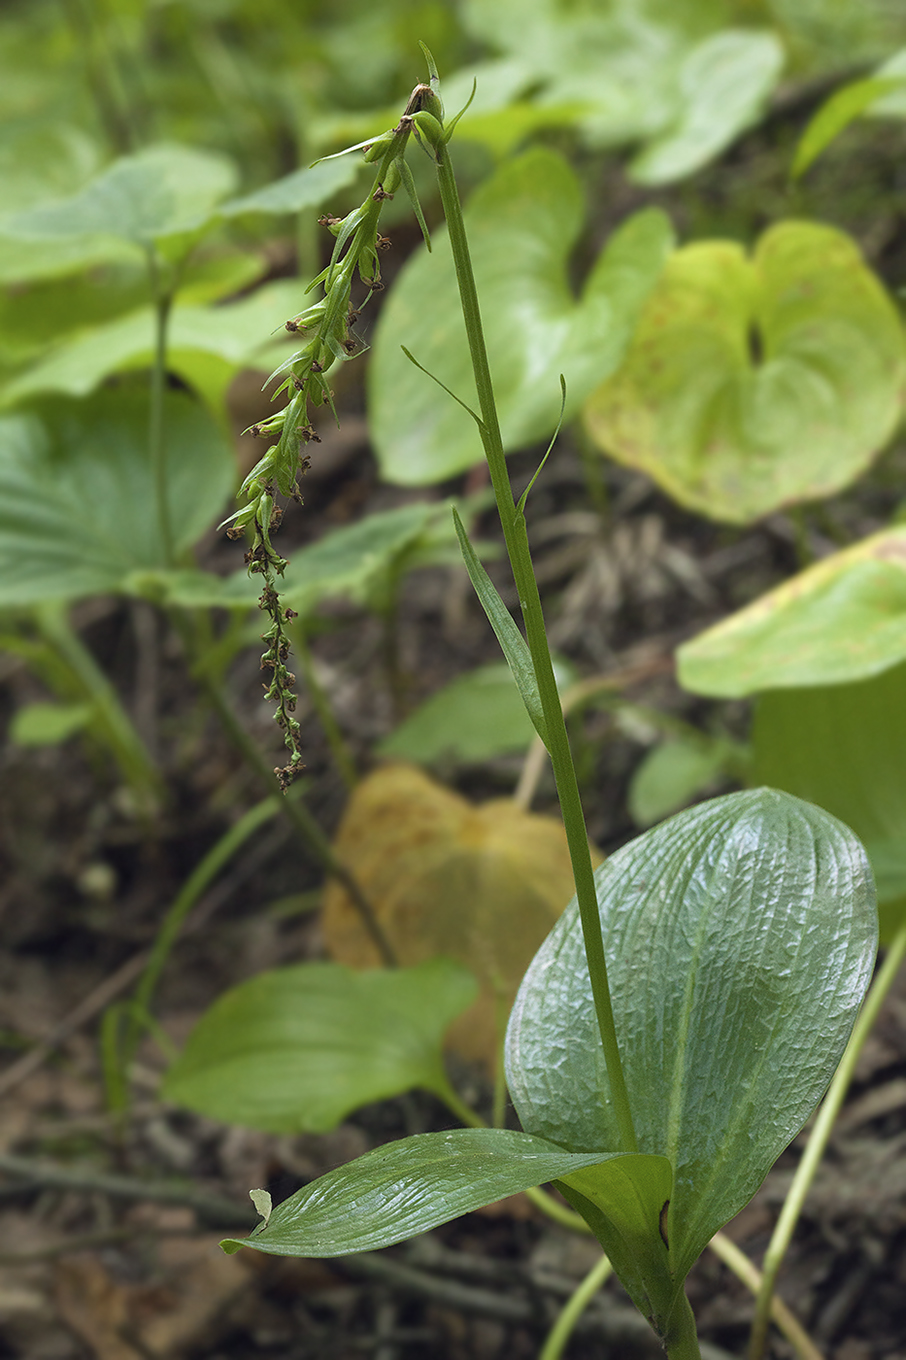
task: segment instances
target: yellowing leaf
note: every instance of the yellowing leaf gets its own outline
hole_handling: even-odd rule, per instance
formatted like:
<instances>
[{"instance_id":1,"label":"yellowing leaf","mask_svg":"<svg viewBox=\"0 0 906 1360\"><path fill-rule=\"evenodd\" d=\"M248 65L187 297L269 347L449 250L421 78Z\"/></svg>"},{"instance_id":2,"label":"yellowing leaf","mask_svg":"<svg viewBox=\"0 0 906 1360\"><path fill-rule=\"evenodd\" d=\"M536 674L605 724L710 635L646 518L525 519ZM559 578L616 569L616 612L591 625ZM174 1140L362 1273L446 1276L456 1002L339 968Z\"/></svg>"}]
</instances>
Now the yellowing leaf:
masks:
<instances>
[{"instance_id":1,"label":"yellowing leaf","mask_svg":"<svg viewBox=\"0 0 906 1360\"><path fill-rule=\"evenodd\" d=\"M402 764L380 768L358 786L349 804L336 840L337 853L356 875L402 964L411 965L440 954L462 961L478 975L482 990L479 1000L451 1029L452 1046L465 1056L493 1064L498 1040L495 1010L504 1018L528 963L575 892L566 841L560 822L524 812L508 799L495 800L478 807L428 778L421 770ZM332 882L325 898L324 933L332 957L354 967L374 967L380 960L343 888Z\"/></svg>"},{"instance_id":2,"label":"yellowing leaf","mask_svg":"<svg viewBox=\"0 0 906 1360\"><path fill-rule=\"evenodd\" d=\"M824 497L848 485L863 472L893 432L903 408L906 359L903 331L894 305L848 235L822 225L787 220L764 233L749 259L741 246L729 241L698 242L673 253L646 304L632 344L621 368L590 395L584 411L588 431L601 448L618 461L644 471L680 504L718 520L744 524L789 503Z\"/></svg>"}]
</instances>

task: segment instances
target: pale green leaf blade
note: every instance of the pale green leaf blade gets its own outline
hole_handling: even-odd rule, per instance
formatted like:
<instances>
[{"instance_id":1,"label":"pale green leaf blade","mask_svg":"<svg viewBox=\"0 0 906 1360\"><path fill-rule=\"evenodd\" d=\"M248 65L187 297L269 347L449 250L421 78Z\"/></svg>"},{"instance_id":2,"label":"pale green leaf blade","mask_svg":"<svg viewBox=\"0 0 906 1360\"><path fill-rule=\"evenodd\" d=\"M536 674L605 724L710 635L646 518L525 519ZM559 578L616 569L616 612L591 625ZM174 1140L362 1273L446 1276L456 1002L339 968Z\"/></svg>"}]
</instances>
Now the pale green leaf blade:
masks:
<instances>
[{"instance_id":1,"label":"pale green leaf blade","mask_svg":"<svg viewBox=\"0 0 906 1360\"><path fill-rule=\"evenodd\" d=\"M808 124L797 146L790 173L795 180L806 172L822 152L838 138L851 124L883 95L902 86L906 81L906 74L899 78L871 77L853 82L836 91L818 110Z\"/></svg>"},{"instance_id":2,"label":"pale green leaf blade","mask_svg":"<svg viewBox=\"0 0 906 1360\"><path fill-rule=\"evenodd\" d=\"M679 681L688 690L706 695L739 698L768 689L841 684L875 676L906 659L906 526L881 531L820 561L682 646L677 651Z\"/></svg>"},{"instance_id":3,"label":"pale green leaf blade","mask_svg":"<svg viewBox=\"0 0 906 1360\"><path fill-rule=\"evenodd\" d=\"M906 344L897 310L848 235L814 223L786 221L765 232L750 260L734 242L697 242L674 253L650 297L622 368L593 392L585 407L586 428L601 448L617 460L645 472L682 505L719 520L744 524L784 505L827 496L854 481L886 443L902 414L906 381Z\"/></svg>"},{"instance_id":4,"label":"pale green leaf blade","mask_svg":"<svg viewBox=\"0 0 906 1360\"><path fill-rule=\"evenodd\" d=\"M849 684L770 690L757 698L751 739L754 759L753 778L785 790L819 805L846 823L864 842L876 874L884 935L902 918L906 879L902 871L906 840L906 672L903 663L869 679Z\"/></svg>"},{"instance_id":5,"label":"pale green leaf blade","mask_svg":"<svg viewBox=\"0 0 906 1360\"><path fill-rule=\"evenodd\" d=\"M219 213L226 218L248 213L261 214L295 214L307 208L319 207L333 194L353 182L362 164L351 159L321 161L314 166L299 169L250 193L228 201L220 206Z\"/></svg>"},{"instance_id":6,"label":"pale green leaf blade","mask_svg":"<svg viewBox=\"0 0 906 1360\"><path fill-rule=\"evenodd\" d=\"M0 606L18 607L47 599L71 599L122 589L129 572L164 568L166 557L154 511L154 480L148 454L148 394L124 390L102 392L81 403L57 399L29 415L0 418ZM169 502L174 545L181 552L193 545L214 519L235 485L234 454L204 409L182 393L169 393L165 405Z\"/></svg>"},{"instance_id":7,"label":"pale green leaf blade","mask_svg":"<svg viewBox=\"0 0 906 1360\"><path fill-rule=\"evenodd\" d=\"M14 745L25 746L58 745L84 729L91 721L94 711L91 705L82 703L42 703L36 702L24 706L16 710L9 725L8 738Z\"/></svg>"},{"instance_id":8,"label":"pale green leaf blade","mask_svg":"<svg viewBox=\"0 0 906 1360\"><path fill-rule=\"evenodd\" d=\"M30 241L103 235L114 236L142 245L200 229L211 219L220 200L235 187L236 167L227 157L178 145L161 144L117 160L72 197L31 208L4 220L4 232Z\"/></svg>"},{"instance_id":9,"label":"pale green leaf blade","mask_svg":"<svg viewBox=\"0 0 906 1360\"><path fill-rule=\"evenodd\" d=\"M255 367L274 330L281 330L285 320L298 306L300 288L291 282L281 281L259 288L249 297L217 307L186 305L174 307L168 329L168 367L207 397L222 390L241 367ZM107 322L62 342L0 389L0 404L10 408L49 391L74 396L88 395L115 373L152 365L154 350L154 312L148 307ZM283 347L284 355L293 352L287 345ZM212 384L212 366L216 376Z\"/></svg>"},{"instance_id":10,"label":"pale green leaf blade","mask_svg":"<svg viewBox=\"0 0 906 1360\"><path fill-rule=\"evenodd\" d=\"M528 645L472 547L458 513L454 510L454 520L466 568L473 586L503 651L527 712L537 733L546 744L546 726L534 667Z\"/></svg>"},{"instance_id":11,"label":"pale green leaf blade","mask_svg":"<svg viewBox=\"0 0 906 1360\"><path fill-rule=\"evenodd\" d=\"M680 814L617 851L595 874L617 1032L640 1151L668 1157L675 1175L667 1228L672 1274L681 1280L714 1232L744 1205L820 1099L842 1054L874 963L877 935L873 885L863 849L850 831L826 813L778 791L763 789L716 799ZM612 1146L618 1133L597 1032L577 907L574 901L540 950L523 980L507 1035L507 1082L526 1130L569 1147Z\"/></svg>"},{"instance_id":12,"label":"pale green leaf blade","mask_svg":"<svg viewBox=\"0 0 906 1360\"><path fill-rule=\"evenodd\" d=\"M229 1251L245 1246L278 1255L330 1257L392 1245L495 1201L578 1170L607 1161L614 1155L606 1152L573 1153L524 1133L494 1129L460 1129L447 1132L422 1134L380 1147L312 1182L273 1210L266 1229L245 1240L229 1239L222 1244Z\"/></svg>"},{"instance_id":13,"label":"pale green leaf blade","mask_svg":"<svg viewBox=\"0 0 906 1360\"><path fill-rule=\"evenodd\" d=\"M478 986L469 970L451 960L433 959L412 968L356 972L339 964L309 963L262 973L222 995L199 1021L179 1058L166 1074L162 1091L165 1098L216 1119L276 1133L327 1132L360 1106L419 1087L437 1092L446 1088L441 1049L447 1028L474 1000Z\"/></svg>"},{"instance_id":14,"label":"pale green leaf blade","mask_svg":"<svg viewBox=\"0 0 906 1360\"><path fill-rule=\"evenodd\" d=\"M679 738L661 743L648 752L634 772L630 782L627 798L628 812L637 826L645 829L683 807L697 795L713 790L713 785L725 775L728 751L726 743L704 739L695 741Z\"/></svg>"},{"instance_id":15,"label":"pale green leaf blade","mask_svg":"<svg viewBox=\"0 0 906 1360\"><path fill-rule=\"evenodd\" d=\"M661 270L672 239L664 214L649 209L623 224L592 271L579 299L574 296L567 279L568 258L582 228L584 211L578 181L564 160L550 151L535 149L507 163L474 193L465 213L505 446L509 451L551 434L559 417L561 372L568 386L567 418L574 414L591 388L619 364L639 311ZM396 482L419 485L439 481L472 466L482 455L470 418L452 402L439 402L430 384L408 365L400 348L404 344L424 367L472 408L478 406L458 291L446 233L436 232L432 252L418 251L404 267L378 323L369 371L369 419L384 477Z\"/></svg>"},{"instance_id":16,"label":"pale green leaf blade","mask_svg":"<svg viewBox=\"0 0 906 1360\"><path fill-rule=\"evenodd\" d=\"M757 121L780 76L784 62L784 50L775 33L727 29L699 43L683 61L679 74L681 105L675 122L645 147L629 168L632 179L650 185L670 183L694 172L728 147L737 136Z\"/></svg>"}]
</instances>

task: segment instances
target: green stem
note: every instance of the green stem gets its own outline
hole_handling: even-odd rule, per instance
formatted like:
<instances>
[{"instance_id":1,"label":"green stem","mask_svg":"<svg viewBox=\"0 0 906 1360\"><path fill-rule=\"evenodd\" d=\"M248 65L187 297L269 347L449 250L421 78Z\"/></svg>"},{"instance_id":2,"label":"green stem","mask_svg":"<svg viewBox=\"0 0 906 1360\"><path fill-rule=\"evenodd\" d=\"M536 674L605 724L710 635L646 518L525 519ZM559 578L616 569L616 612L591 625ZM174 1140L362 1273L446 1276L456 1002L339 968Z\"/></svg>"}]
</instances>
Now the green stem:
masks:
<instances>
[{"instance_id":1,"label":"green stem","mask_svg":"<svg viewBox=\"0 0 906 1360\"><path fill-rule=\"evenodd\" d=\"M121 1050L121 1064L126 1068L134 1055L158 981L188 913L211 882L249 837L282 809L279 800L271 796L252 808L221 836L207 852L186 880L167 912L155 939L150 956L134 993Z\"/></svg>"},{"instance_id":2,"label":"green stem","mask_svg":"<svg viewBox=\"0 0 906 1360\"><path fill-rule=\"evenodd\" d=\"M805 1150L794 1176L764 1258L762 1279L756 1302L756 1307L748 1352L748 1360L762 1360L766 1351L771 1304L777 1277L803 1207L853 1076L857 1060L906 954L906 920L894 937L883 964L876 975L857 1020L843 1056L816 1119Z\"/></svg>"},{"instance_id":3,"label":"green stem","mask_svg":"<svg viewBox=\"0 0 906 1360\"><path fill-rule=\"evenodd\" d=\"M377 919L372 906L352 873L339 859L325 834L302 801L284 797L275 773L270 768L255 743L248 735L232 710L222 689L213 676L202 666L193 666L193 672L205 690L226 734L251 770L255 772L271 794L280 798L280 810L291 824L308 851L325 870L343 885L386 967L397 967L398 960ZM174 614L174 621L189 656L193 656L193 638L189 621Z\"/></svg>"},{"instance_id":4,"label":"green stem","mask_svg":"<svg viewBox=\"0 0 906 1360\"><path fill-rule=\"evenodd\" d=\"M545 1341L544 1345L539 1355L539 1360L560 1360L579 1319L593 1298L612 1273L613 1268L607 1256L602 1256L579 1284L562 1309Z\"/></svg>"},{"instance_id":5,"label":"green stem","mask_svg":"<svg viewBox=\"0 0 906 1360\"><path fill-rule=\"evenodd\" d=\"M153 247L148 247L147 258L155 311L155 333L154 356L151 379L149 425L149 450L153 479L156 515L165 566L173 567L175 554L167 481L167 466L164 421L164 396L166 376L167 331L174 293L162 285L160 263Z\"/></svg>"},{"instance_id":6,"label":"green stem","mask_svg":"<svg viewBox=\"0 0 906 1360\"><path fill-rule=\"evenodd\" d=\"M631 1153L637 1146L614 1022L598 905L584 815L546 634L540 596L531 561L524 516L517 511L507 471L473 271L457 186L447 146L442 142L435 148L440 195L448 228L482 420L481 434L524 621L549 741L549 748L575 880L593 997L622 1149Z\"/></svg>"},{"instance_id":7,"label":"green stem","mask_svg":"<svg viewBox=\"0 0 906 1360\"><path fill-rule=\"evenodd\" d=\"M121 769L139 800L141 812L146 815L155 809L163 794L161 779L145 746L119 699L117 692L69 622L65 606L57 602L45 602L36 606L34 612L35 621L42 636L56 651L91 701L110 747Z\"/></svg>"},{"instance_id":8,"label":"green stem","mask_svg":"<svg viewBox=\"0 0 906 1360\"><path fill-rule=\"evenodd\" d=\"M681 1291L671 1319L670 1333L664 1344L668 1360L702 1360L694 1317L685 1292Z\"/></svg>"}]
</instances>

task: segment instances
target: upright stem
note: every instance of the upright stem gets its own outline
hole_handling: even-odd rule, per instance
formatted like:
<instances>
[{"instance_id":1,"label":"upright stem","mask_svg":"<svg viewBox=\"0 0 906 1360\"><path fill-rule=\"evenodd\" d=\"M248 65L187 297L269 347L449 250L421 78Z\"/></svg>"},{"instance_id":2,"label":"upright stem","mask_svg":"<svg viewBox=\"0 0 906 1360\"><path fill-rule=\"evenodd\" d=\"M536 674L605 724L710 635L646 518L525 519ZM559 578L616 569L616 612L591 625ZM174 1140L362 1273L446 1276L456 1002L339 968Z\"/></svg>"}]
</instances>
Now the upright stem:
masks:
<instances>
[{"instance_id":1,"label":"upright stem","mask_svg":"<svg viewBox=\"0 0 906 1360\"><path fill-rule=\"evenodd\" d=\"M762 1280L758 1294L747 1360L763 1360L766 1350L772 1298L778 1273L848 1089L861 1051L906 954L906 921L900 927L874 980L855 1025L848 1044L817 1117L802 1158L797 1168L764 1258Z\"/></svg>"},{"instance_id":2,"label":"upright stem","mask_svg":"<svg viewBox=\"0 0 906 1360\"><path fill-rule=\"evenodd\" d=\"M166 375L167 330L173 298L172 291L162 285L160 265L153 246L148 248L148 264L155 310L155 340L150 399L149 430L149 448L153 479L156 514L165 563L168 567L174 565L175 553L168 493L164 417L164 395Z\"/></svg>"},{"instance_id":3,"label":"upright stem","mask_svg":"<svg viewBox=\"0 0 906 1360\"><path fill-rule=\"evenodd\" d=\"M636 1151L637 1145L615 1029L595 884L582 805L548 645L540 597L532 565L524 518L516 507L508 475L483 332L479 304L458 191L447 146L444 142L435 147L440 195L450 237L483 426L482 438L508 553L518 593L549 741L549 749L572 863L593 997L623 1151Z\"/></svg>"},{"instance_id":4,"label":"upright stem","mask_svg":"<svg viewBox=\"0 0 906 1360\"><path fill-rule=\"evenodd\" d=\"M680 1292L672 1319L671 1333L665 1343L665 1348L668 1360L701 1360L701 1354L694 1317L684 1290Z\"/></svg>"}]
</instances>

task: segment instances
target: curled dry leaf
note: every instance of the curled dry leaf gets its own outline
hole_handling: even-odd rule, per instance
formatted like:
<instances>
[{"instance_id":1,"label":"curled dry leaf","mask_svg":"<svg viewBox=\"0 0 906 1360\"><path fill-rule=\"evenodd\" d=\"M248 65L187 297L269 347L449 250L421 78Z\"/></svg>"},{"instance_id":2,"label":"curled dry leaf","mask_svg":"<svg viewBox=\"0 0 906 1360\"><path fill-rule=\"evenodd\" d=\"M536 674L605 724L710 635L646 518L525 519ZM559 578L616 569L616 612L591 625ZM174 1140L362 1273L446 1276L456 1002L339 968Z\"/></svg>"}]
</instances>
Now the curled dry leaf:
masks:
<instances>
[{"instance_id":1,"label":"curled dry leaf","mask_svg":"<svg viewBox=\"0 0 906 1360\"><path fill-rule=\"evenodd\" d=\"M497 1010L502 1027L522 976L536 951L573 895L574 888L565 834L559 821L524 812L508 799L494 800L477 808L411 766L399 764L380 768L359 785L349 804L336 840L337 852L358 878L403 966L440 954L459 960L474 970L482 986L478 1001L451 1028L451 1046L464 1056L493 1066L498 1042ZM334 881L326 890L324 934L332 957L353 967L373 967L381 962L344 889Z\"/></svg>"}]
</instances>

